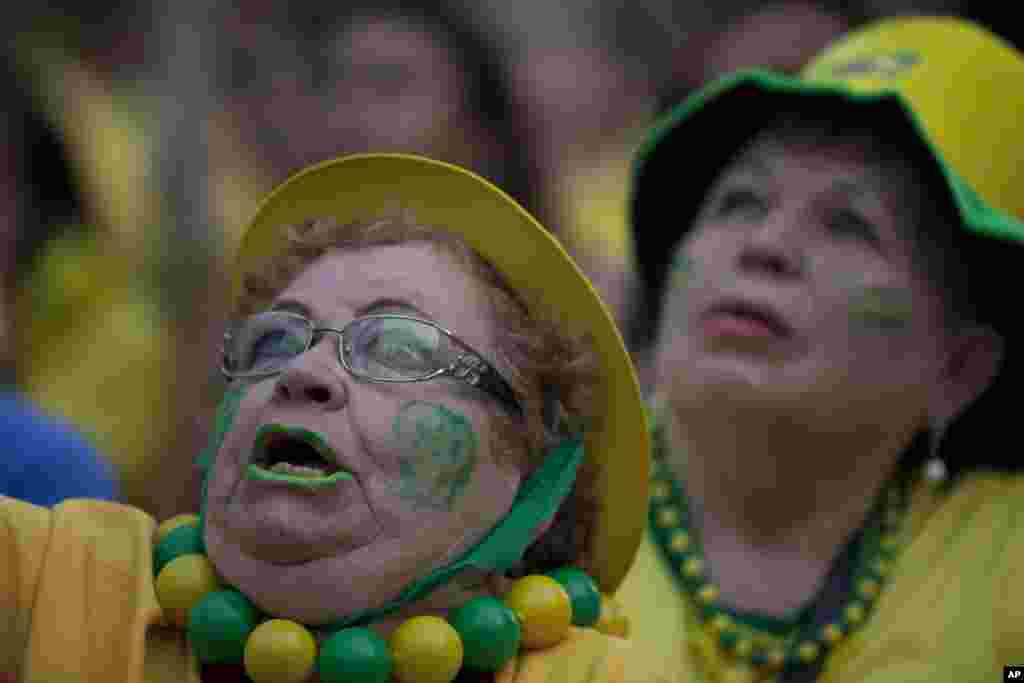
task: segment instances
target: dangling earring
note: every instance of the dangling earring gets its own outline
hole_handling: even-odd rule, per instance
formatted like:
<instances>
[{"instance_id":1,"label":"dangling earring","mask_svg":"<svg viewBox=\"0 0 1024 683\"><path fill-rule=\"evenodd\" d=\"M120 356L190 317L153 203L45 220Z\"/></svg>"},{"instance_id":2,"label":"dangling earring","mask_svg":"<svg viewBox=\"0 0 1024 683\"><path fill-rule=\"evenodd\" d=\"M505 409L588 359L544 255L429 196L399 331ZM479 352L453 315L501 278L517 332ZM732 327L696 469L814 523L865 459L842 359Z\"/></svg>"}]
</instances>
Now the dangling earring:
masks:
<instances>
[{"instance_id":1,"label":"dangling earring","mask_svg":"<svg viewBox=\"0 0 1024 683\"><path fill-rule=\"evenodd\" d=\"M935 485L940 485L945 481L948 475L948 468L940 453L941 445L943 439L945 435L946 427L944 421L935 420L931 426L929 437L929 457L926 463L925 470L925 475L928 481Z\"/></svg>"}]
</instances>

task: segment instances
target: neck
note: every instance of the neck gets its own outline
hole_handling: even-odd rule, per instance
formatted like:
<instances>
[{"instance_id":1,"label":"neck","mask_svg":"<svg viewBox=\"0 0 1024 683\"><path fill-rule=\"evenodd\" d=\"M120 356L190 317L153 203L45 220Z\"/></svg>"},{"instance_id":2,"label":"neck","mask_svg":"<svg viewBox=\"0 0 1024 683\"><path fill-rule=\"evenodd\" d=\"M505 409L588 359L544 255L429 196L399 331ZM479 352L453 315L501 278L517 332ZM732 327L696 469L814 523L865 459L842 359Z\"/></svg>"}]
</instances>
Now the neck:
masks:
<instances>
[{"instance_id":1,"label":"neck","mask_svg":"<svg viewBox=\"0 0 1024 683\"><path fill-rule=\"evenodd\" d=\"M864 523L876 495L894 468L908 438L896 438L862 425L836 425L834 429L812 429L821 416L784 415L770 412L764 405L733 407L710 416L705 404L691 408L671 401L664 406L665 437L668 447L668 467L678 481L684 481L694 512L694 523L701 531L708 554L728 547L730 555L745 550L754 557L795 557L827 567L852 533Z\"/></svg>"}]
</instances>

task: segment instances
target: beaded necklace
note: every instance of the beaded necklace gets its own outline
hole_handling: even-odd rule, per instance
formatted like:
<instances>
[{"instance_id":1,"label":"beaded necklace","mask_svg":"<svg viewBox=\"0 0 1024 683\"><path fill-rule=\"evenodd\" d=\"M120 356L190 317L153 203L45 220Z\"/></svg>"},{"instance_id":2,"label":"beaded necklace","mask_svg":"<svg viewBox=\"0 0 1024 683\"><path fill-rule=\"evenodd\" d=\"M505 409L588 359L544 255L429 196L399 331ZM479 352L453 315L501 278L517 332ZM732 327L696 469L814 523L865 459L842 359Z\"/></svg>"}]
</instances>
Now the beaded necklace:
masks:
<instances>
[{"instance_id":1,"label":"beaded necklace","mask_svg":"<svg viewBox=\"0 0 1024 683\"><path fill-rule=\"evenodd\" d=\"M909 482L907 476L896 476L882 491L869 522L862 532L861 546L855 558L852 575L854 590L834 621L818 627L798 622L781 633L757 623L754 618L737 615L719 601L719 590L708 571L699 539L693 529L686 496L669 471L663 433L655 430L649 522L654 539L663 557L670 565L677 584L688 597L705 635L719 655L757 673L762 678L773 676L782 670L815 666L846 637L865 623L888 576L895 557L903 542L904 522L909 496Z\"/></svg>"},{"instance_id":2,"label":"beaded necklace","mask_svg":"<svg viewBox=\"0 0 1024 683\"><path fill-rule=\"evenodd\" d=\"M402 622L387 642L370 629L358 625L329 632L319 646L312 632L297 622L264 616L243 593L222 583L203 549L198 515L181 515L164 522L158 530L154 555L155 591L167 620L188 631L189 644L202 664L241 663L254 683L303 683L316 673L322 683L451 683L463 668L483 672L497 672L522 649L542 649L556 645L567 636L570 625L595 628L609 634L625 635L626 624L617 605L599 591L591 576L572 566L518 579L500 600L490 596L476 597L450 613L447 619L421 615Z\"/></svg>"}]
</instances>

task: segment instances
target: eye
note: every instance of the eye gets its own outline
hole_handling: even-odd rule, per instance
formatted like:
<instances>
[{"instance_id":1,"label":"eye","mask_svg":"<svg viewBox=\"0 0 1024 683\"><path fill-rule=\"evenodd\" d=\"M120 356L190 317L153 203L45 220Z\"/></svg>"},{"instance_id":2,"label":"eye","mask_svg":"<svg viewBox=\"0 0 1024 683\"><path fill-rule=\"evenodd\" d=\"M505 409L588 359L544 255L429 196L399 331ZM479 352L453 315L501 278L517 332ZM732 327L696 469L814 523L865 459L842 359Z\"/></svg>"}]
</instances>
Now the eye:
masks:
<instances>
[{"instance_id":1,"label":"eye","mask_svg":"<svg viewBox=\"0 0 1024 683\"><path fill-rule=\"evenodd\" d=\"M722 193L714 206L714 215L725 217L738 213L745 214L754 214L759 213L765 209L767 205L766 200L753 190L748 188L731 188Z\"/></svg>"},{"instance_id":2,"label":"eye","mask_svg":"<svg viewBox=\"0 0 1024 683\"><path fill-rule=\"evenodd\" d=\"M277 365L280 361L291 358L301 353L304 348L303 340L285 329L268 330L254 338L249 346L248 359L248 364L252 369L257 370L263 367Z\"/></svg>"},{"instance_id":3,"label":"eye","mask_svg":"<svg viewBox=\"0 0 1024 683\"><path fill-rule=\"evenodd\" d=\"M407 377L416 377L429 374L439 368L441 347L441 333L431 326L417 321L389 319L370 319L360 325L353 339L354 363L360 368L388 376Z\"/></svg>"},{"instance_id":4,"label":"eye","mask_svg":"<svg viewBox=\"0 0 1024 683\"><path fill-rule=\"evenodd\" d=\"M862 240L876 247L880 245L880 236L872 223L856 212L848 209L832 212L828 219L828 226L829 231L842 237L848 237Z\"/></svg>"}]
</instances>

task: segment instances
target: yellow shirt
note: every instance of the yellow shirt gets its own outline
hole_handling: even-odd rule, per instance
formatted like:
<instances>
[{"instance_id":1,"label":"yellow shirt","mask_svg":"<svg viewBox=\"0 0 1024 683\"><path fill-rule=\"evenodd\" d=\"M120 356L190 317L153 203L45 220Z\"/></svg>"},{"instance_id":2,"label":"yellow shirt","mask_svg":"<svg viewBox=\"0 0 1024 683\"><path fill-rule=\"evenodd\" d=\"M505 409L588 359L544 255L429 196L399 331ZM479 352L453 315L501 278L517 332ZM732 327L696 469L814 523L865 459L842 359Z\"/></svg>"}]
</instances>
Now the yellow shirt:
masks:
<instances>
[{"instance_id":1,"label":"yellow shirt","mask_svg":"<svg viewBox=\"0 0 1024 683\"><path fill-rule=\"evenodd\" d=\"M1003 665L1024 664L1024 575L1019 568L1024 560L1024 477L986 473L968 476L944 496L922 482L913 493L909 513L910 540L900 556L868 622L829 653L818 681L822 683L966 683L1002 680ZM616 596L631 619L631 638L649 647L656 666L683 681L763 681L722 654L688 622L689 607L651 538L646 538L633 569ZM700 661L710 662L702 674Z\"/></svg>"},{"instance_id":2,"label":"yellow shirt","mask_svg":"<svg viewBox=\"0 0 1024 683\"><path fill-rule=\"evenodd\" d=\"M50 510L0 496L0 681L7 675L26 683L200 683L199 668L182 631L166 626L154 591L151 561L156 522L140 510L119 504L82 500L67 501ZM570 637L554 648L526 653L510 662L498 675L495 683L667 683L671 680L648 666L648 660L637 655L628 641L587 629L571 629Z\"/></svg>"}]
</instances>

